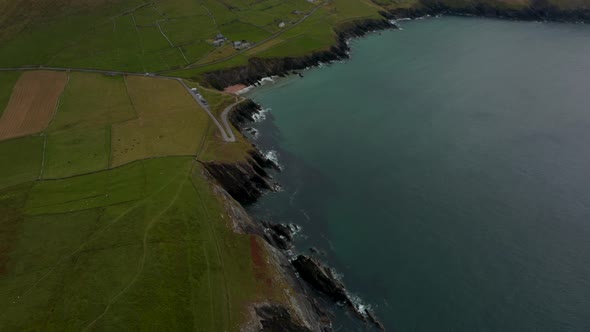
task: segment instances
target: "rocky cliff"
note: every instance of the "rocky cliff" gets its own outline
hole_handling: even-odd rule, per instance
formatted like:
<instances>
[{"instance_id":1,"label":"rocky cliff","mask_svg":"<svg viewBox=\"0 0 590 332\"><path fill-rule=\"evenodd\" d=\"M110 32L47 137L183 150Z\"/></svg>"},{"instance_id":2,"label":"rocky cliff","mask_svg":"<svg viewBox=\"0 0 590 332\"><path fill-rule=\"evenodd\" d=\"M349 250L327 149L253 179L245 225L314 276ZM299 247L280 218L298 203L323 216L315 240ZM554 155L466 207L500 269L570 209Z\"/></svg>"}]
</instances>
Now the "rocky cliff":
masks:
<instances>
[{"instance_id":1,"label":"rocky cliff","mask_svg":"<svg viewBox=\"0 0 590 332\"><path fill-rule=\"evenodd\" d=\"M268 58L251 58L246 66L235 67L211 72L205 74L205 80L213 87L219 89L236 84L243 84L250 85L255 83L262 78L274 75L281 75L290 73L294 70L298 70L339 59L347 58L349 49L347 42L349 38L362 36L371 31L380 30L395 27L387 19L367 19L369 20L353 21L341 26L337 30L337 40L335 44L327 50L314 52L308 55L300 57Z\"/></svg>"},{"instance_id":2,"label":"rocky cliff","mask_svg":"<svg viewBox=\"0 0 590 332\"><path fill-rule=\"evenodd\" d=\"M210 162L203 163L210 176L216 180L234 199L243 204L247 204L255 202L266 190L271 190L275 187L265 168L276 168L277 166L271 161L266 158L257 150L253 147L245 161L232 163Z\"/></svg>"},{"instance_id":3,"label":"rocky cliff","mask_svg":"<svg viewBox=\"0 0 590 332\"><path fill-rule=\"evenodd\" d=\"M415 18L430 15L432 16L444 14L449 15L464 15L484 17L493 17L519 20L536 21L579 22L590 22L590 9L581 7L574 9L563 9L558 7L546 0L533 0L526 5L519 8L507 6L499 2L479 1L473 1L453 2L446 0L420 0L413 7L405 8L392 9L383 15L392 18Z\"/></svg>"}]
</instances>

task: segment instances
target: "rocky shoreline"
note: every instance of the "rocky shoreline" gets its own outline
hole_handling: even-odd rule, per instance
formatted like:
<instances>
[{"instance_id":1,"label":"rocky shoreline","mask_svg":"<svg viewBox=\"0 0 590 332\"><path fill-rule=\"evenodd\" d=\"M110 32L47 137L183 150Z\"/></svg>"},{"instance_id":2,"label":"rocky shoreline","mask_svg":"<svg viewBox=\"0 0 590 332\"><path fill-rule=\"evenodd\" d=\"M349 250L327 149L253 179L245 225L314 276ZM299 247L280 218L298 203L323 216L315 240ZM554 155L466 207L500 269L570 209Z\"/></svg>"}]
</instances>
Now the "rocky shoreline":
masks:
<instances>
[{"instance_id":1,"label":"rocky shoreline","mask_svg":"<svg viewBox=\"0 0 590 332\"><path fill-rule=\"evenodd\" d=\"M545 0L533 0L530 6L517 9L514 8L493 6L487 3L481 2L472 2L461 6L455 5L451 5L442 1L430 0L422 0L415 7L392 9L381 14L389 19L410 18L417 18L427 16L447 15L460 16L471 16L529 21L546 21L575 23L590 22L590 10L586 9L561 9Z\"/></svg>"},{"instance_id":2,"label":"rocky shoreline","mask_svg":"<svg viewBox=\"0 0 590 332\"><path fill-rule=\"evenodd\" d=\"M323 296L336 304L343 306L359 319L381 330L385 330L383 325L370 310L356 306L343 284L334 271L313 257L306 255L292 256L294 234L299 230L297 225L274 224L268 221L253 222L240 204L249 204L254 202L266 192L276 187L267 170L272 169L279 171L278 165L263 156L253 145L246 162L234 163L203 163L208 175L219 186L218 193L227 198L226 210L230 211L234 231L249 234L256 234L265 240L276 264L285 278L290 280L289 284L297 291L299 298L290 308L283 305L265 303L254 305L254 313L256 324L250 325L261 331L290 331L297 332L318 331L325 332L332 331L330 318L314 298L318 296ZM253 121L256 114L261 111L261 107L249 99L233 107L230 117L232 124L241 131L248 123Z\"/></svg>"},{"instance_id":3,"label":"rocky shoreline","mask_svg":"<svg viewBox=\"0 0 590 332\"><path fill-rule=\"evenodd\" d=\"M228 86L239 84L252 85L265 77L273 76L277 75L281 76L289 74L294 71L316 66L321 63L326 63L337 60L348 58L350 49L347 42L349 38L361 37L372 31L396 28L387 18L381 19L372 19L350 22L339 27L337 31L337 43L327 50L314 52L308 55L300 57L270 58L251 58L246 66L242 66L209 72L204 75L207 83L214 88L221 90Z\"/></svg>"},{"instance_id":4,"label":"rocky shoreline","mask_svg":"<svg viewBox=\"0 0 590 332\"><path fill-rule=\"evenodd\" d=\"M264 238L271 249L273 258L281 268L281 273L289 280L291 285L297 292L299 297L290 307L274 304L258 304L254 306L255 324L247 326L244 331L254 326L260 331L291 331L296 332L319 331L323 332L332 331L329 315L318 304L314 297L318 295L324 296L345 307L361 320L381 330L385 330L384 326L370 310L359 308L354 304L344 286L332 269L326 266L317 259L307 255L292 256L293 238L296 226L251 221L240 205L230 207L239 211L248 222L238 221L246 226L242 231L252 234L257 234ZM303 57L292 57L268 59L252 58L246 66L236 67L207 73L204 78L211 86L220 90L227 86L238 84L254 85L263 78L276 75L282 76L298 70L337 60L348 58L349 47L347 42L350 38L363 36L369 32L397 27L389 20L443 15L477 16L532 21L590 22L590 10L573 11L562 10L551 6L544 0L535 1L533 6L522 9L499 8L481 3L463 7L452 7L442 2L427 0L423 0L418 6L380 12L384 19L374 19L349 23L338 30L336 44L326 51L315 52ZM247 162L230 164L216 163L204 163L205 167L210 176L217 181L230 196L241 204L252 204L266 192L276 187L266 169L278 169L278 165L267 159L254 146ZM231 123L242 132L245 127L262 108L249 99L235 107L230 115Z\"/></svg>"}]
</instances>

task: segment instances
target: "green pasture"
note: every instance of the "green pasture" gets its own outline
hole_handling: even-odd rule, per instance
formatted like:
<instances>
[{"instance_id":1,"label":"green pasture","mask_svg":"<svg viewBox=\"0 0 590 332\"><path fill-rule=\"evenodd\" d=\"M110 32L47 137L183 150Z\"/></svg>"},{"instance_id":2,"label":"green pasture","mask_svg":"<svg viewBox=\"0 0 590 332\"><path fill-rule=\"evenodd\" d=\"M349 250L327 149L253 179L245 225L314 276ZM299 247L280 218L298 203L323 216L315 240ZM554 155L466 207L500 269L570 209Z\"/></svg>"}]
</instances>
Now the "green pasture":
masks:
<instances>
[{"instance_id":1,"label":"green pasture","mask_svg":"<svg viewBox=\"0 0 590 332\"><path fill-rule=\"evenodd\" d=\"M9 257L8 268L0 280L0 329L4 331L15 330L36 330L55 331L88 329L93 330L194 330L213 331L236 330L245 317L244 305L256 296L257 283L253 276L248 236L234 233L227 226L227 216L218 198L212 194L210 186L201 175L201 166L190 158L175 157L140 161L118 168L93 174L61 180L45 181L0 192L0 210L11 214L2 219L0 237L11 245L2 248Z\"/></svg>"},{"instance_id":2,"label":"green pasture","mask_svg":"<svg viewBox=\"0 0 590 332\"><path fill-rule=\"evenodd\" d=\"M111 133L110 126L100 126L102 127L65 130L48 135L45 150L45 161L43 173L43 179L60 178L92 172L105 169L109 167Z\"/></svg>"},{"instance_id":3,"label":"green pasture","mask_svg":"<svg viewBox=\"0 0 590 332\"><path fill-rule=\"evenodd\" d=\"M0 117L1 117L9 101L13 88L21 73L19 72L0 72Z\"/></svg>"},{"instance_id":4,"label":"green pasture","mask_svg":"<svg viewBox=\"0 0 590 332\"><path fill-rule=\"evenodd\" d=\"M18 138L4 141L0 141L0 189L20 184L21 183L36 180L40 175L43 159L43 154L44 136L30 136L28 137Z\"/></svg>"},{"instance_id":5,"label":"green pasture","mask_svg":"<svg viewBox=\"0 0 590 332\"><path fill-rule=\"evenodd\" d=\"M48 129L51 132L72 128L76 128L80 129L85 128L100 127L110 124L125 121L135 118L136 114L132 104L126 91L126 84L123 76L108 76L101 74L78 73L72 72L69 76L69 80L67 86L62 94L57 112Z\"/></svg>"}]
</instances>

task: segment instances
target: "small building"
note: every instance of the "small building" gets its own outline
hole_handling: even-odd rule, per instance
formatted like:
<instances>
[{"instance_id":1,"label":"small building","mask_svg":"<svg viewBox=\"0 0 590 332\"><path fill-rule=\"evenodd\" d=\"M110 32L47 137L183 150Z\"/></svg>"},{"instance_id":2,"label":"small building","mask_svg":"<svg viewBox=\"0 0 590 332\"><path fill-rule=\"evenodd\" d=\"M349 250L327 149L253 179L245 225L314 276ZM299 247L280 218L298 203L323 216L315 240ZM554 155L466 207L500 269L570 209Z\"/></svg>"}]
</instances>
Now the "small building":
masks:
<instances>
[{"instance_id":1,"label":"small building","mask_svg":"<svg viewBox=\"0 0 590 332\"><path fill-rule=\"evenodd\" d=\"M285 22L280 22L278 26L280 28L284 28L285 26Z\"/></svg>"},{"instance_id":2,"label":"small building","mask_svg":"<svg viewBox=\"0 0 590 332\"><path fill-rule=\"evenodd\" d=\"M217 47L222 46L224 45L225 41L226 40L221 39L217 39L213 41L213 45Z\"/></svg>"},{"instance_id":3,"label":"small building","mask_svg":"<svg viewBox=\"0 0 590 332\"><path fill-rule=\"evenodd\" d=\"M245 40L240 40L242 41L235 41L232 43L233 47L237 50L246 49L244 48L249 48L251 45L251 43Z\"/></svg>"}]
</instances>

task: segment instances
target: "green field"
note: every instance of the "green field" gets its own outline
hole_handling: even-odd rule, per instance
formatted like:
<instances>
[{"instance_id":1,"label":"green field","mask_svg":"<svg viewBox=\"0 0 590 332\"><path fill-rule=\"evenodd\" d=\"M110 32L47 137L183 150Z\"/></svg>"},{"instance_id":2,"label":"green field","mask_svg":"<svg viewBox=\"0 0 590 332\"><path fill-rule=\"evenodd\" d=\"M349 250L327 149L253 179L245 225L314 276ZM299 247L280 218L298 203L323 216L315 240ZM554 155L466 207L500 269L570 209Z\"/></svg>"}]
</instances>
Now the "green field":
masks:
<instances>
[{"instance_id":1,"label":"green field","mask_svg":"<svg viewBox=\"0 0 590 332\"><path fill-rule=\"evenodd\" d=\"M333 28L341 21L371 17L379 17L378 11L382 9L368 0L337 0L311 3L304 0L223 1L207 0L200 2L189 0L168 0L155 2L125 1L107 1L103 0L92 6L80 6L74 15L65 15L54 10L36 11L35 17L44 17L41 25L31 18L18 23L27 29L20 32L10 29L0 36L4 48L0 53L0 67L34 65L146 72L183 68L219 60L219 58L210 59L210 53L219 49L211 43L220 32L231 41L246 40L252 43L266 42L249 51L249 56L282 56L293 50L300 54L329 47L334 41ZM0 17L0 27L7 24L20 10L16 9L12 16ZM225 50L221 59L234 55L239 52L231 48ZM316 8L322 8L305 20L301 20ZM244 62L227 61L229 66ZM40 7L50 0L41 0Z\"/></svg>"},{"instance_id":2,"label":"green field","mask_svg":"<svg viewBox=\"0 0 590 332\"><path fill-rule=\"evenodd\" d=\"M2 192L0 206L25 206L22 210L12 212L14 220L19 220L18 229L12 229L9 221L2 223L2 236L11 241L9 268L2 276L0 284L1 330L78 330L88 327L98 330L159 329L165 326L167 330L201 329L208 331L234 329L243 317L238 313L246 300L254 298L256 286L248 256L248 236L235 234L225 226L227 216L219 202L211 193L209 186L200 175L200 165L189 158L180 157L139 161L123 167L90 175L61 180L47 181Z\"/></svg>"},{"instance_id":3,"label":"green field","mask_svg":"<svg viewBox=\"0 0 590 332\"><path fill-rule=\"evenodd\" d=\"M238 330L247 318L247 305L260 300L285 301L283 286L273 291L256 276L250 253L251 236L234 232L230 227L230 217L224 206L226 199L215 193L199 161L243 161L250 146L241 136L237 143L224 143L210 119L178 81L143 77L118 77L72 72L50 127L41 135L0 141L0 331L40 330L47 331L82 330L182 330L223 331ZM204 90L216 113L233 101L228 95L211 90ZM123 158L117 154L134 147L138 152L127 151Z\"/></svg>"},{"instance_id":4,"label":"green field","mask_svg":"<svg viewBox=\"0 0 590 332\"><path fill-rule=\"evenodd\" d=\"M198 147L209 123L210 119L183 87L180 83L174 80L136 77L128 77L127 81L129 96L138 114L138 118L133 120L114 124L112 128L112 152L111 165L117 166L134 160L157 156L196 155Z\"/></svg>"},{"instance_id":5,"label":"green field","mask_svg":"<svg viewBox=\"0 0 590 332\"><path fill-rule=\"evenodd\" d=\"M0 117L1 117L8 103L10 96L12 92L12 88L20 76L20 73L16 72L0 72Z\"/></svg>"},{"instance_id":6,"label":"green field","mask_svg":"<svg viewBox=\"0 0 590 332\"><path fill-rule=\"evenodd\" d=\"M213 115L219 117L224 109L236 101L235 96L207 88L204 73L248 64L249 59L301 56L333 46L338 28L355 20L382 19L381 10L422 6L424 0L88 0L0 0L0 70L0 117L11 97L13 87L22 72L11 67L47 66L67 69L68 81L47 129L37 135L0 141L0 331L154 330L239 331L250 317L249 305L262 302L290 303L290 289L272 263L255 264L252 253L259 249L264 259L266 254L261 237L233 232L234 203L207 177L202 162L244 163L253 146L235 130L237 142L223 142L218 128L177 79L151 77L150 73L196 79L184 82L197 88L209 102ZM479 4L497 8L522 9L536 2L529 0L445 0L441 3L458 9ZM562 9L589 9L589 0L550 0L546 3ZM250 48L236 50L232 41L250 41ZM218 33L228 39L221 45L213 45ZM142 75L114 75L111 71L128 71ZM81 72L80 68L106 70L102 73Z\"/></svg>"},{"instance_id":7,"label":"green field","mask_svg":"<svg viewBox=\"0 0 590 332\"><path fill-rule=\"evenodd\" d=\"M111 133L109 125L101 127L64 130L56 133L52 133L47 136L47 141L45 149L46 158L43 173L43 179L59 178L88 173L105 169L109 166Z\"/></svg>"},{"instance_id":8,"label":"green field","mask_svg":"<svg viewBox=\"0 0 590 332\"><path fill-rule=\"evenodd\" d=\"M74 127L79 128L84 128L99 127L108 124L120 122L132 119L136 117L135 111L127 93L126 85L123 77L119 76L115 77L110 77L102 74L70 73L69 80L64 92L61 97L59 106L56 114L49 127L49 131L57 131Z\"/></svg>"},{"instance_id":9,"label":"green field","mask_svg":"<svg viewBox=\"0 0 590 332\"><path fill-rule=\"evenodd\" d=\"M43 153L44 137L40 136L30 136L28 137L13 139L6 141L0 142L0 189L20 184L21 183L36 180L40 175L43 157Z\"/></svg>"}]
</instances>

